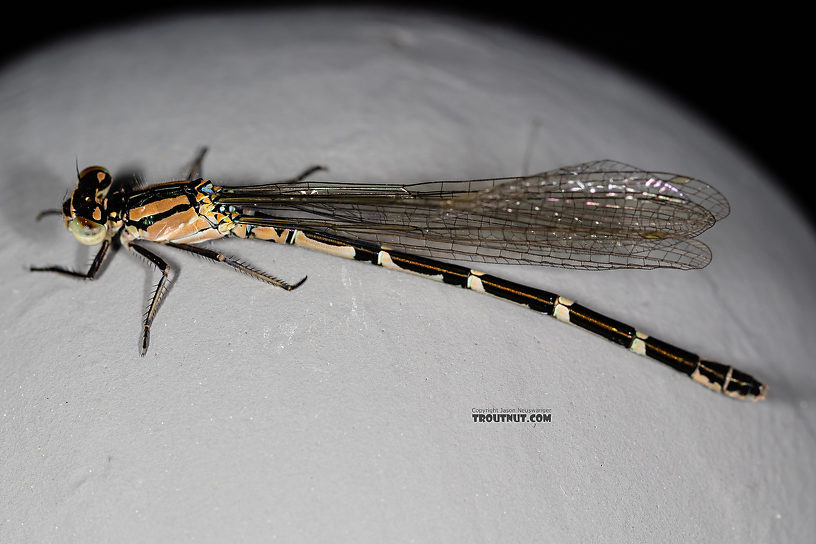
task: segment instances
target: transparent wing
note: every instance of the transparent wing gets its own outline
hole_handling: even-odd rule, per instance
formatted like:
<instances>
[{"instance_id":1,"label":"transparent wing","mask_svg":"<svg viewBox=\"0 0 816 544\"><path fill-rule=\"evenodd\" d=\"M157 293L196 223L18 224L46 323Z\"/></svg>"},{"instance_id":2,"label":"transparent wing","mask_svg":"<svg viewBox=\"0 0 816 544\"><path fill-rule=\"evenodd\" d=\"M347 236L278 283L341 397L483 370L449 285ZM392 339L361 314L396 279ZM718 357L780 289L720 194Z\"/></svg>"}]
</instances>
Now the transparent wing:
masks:
<instances>
[{"instance_id":1,"label":"transparent wing","mask_svg":"<svg viewBox=\"0 0 816 544\"><path fill-rule=\"evenodd\" d=\"M709 247L694 238L730 213L727 201L714 187L691 177L647 171L607 159L524 177L463 181L442 181L403 185L375 185L305 182L242 187L216 187L216 203L237 206L244 211L237 221L250 224L327 232L373 242L425 256L487 262L537 264L584 269L635 268L703 268L711 259Z\"/></svg>"}]
</instances>

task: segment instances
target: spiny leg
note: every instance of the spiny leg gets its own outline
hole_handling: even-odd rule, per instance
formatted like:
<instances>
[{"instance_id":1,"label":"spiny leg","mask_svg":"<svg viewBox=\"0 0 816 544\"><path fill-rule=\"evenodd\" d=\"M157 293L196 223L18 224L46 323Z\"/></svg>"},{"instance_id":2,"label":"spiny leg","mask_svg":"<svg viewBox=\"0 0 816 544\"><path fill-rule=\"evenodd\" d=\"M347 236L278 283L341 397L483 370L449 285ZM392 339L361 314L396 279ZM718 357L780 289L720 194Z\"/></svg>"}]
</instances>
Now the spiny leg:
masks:
<instances>
[{"instance_id":1,"label":"spiny leg","mask_svg":"<svg viewBox=\"0 0 816 544\"><path fill-rule=\"evenodd\" d=\"M94 279L99 269L105 258L111 243L111 238L106 238L102 243L87 272L84 273L71 270L59 266L39 267L31 266L29 271L53 272L76 278L88 280Z\"/></svg>"},{"instance_id":2,"label":"spiny leg","mask_svg":"<svg viewBox=\"0 0 816 544\"><path fill-rule=\"evenodd\" d=\"M154 291L144 322L143 338L141 352L141 356L145 355L149 345L151 324L157 312L159 304L164 293L169 276L169 266L162 258L146 249L132 242L128 244L128 248L134 251L145 258L156 266L162 274L162 276Z\"/></svg>"},{"instance_id":3,"label":"spiny leg","mask_svg":"<svg viewBox=\"0 0 816 544\"><path fill-rule=\"evenodd\" d=\"M295 284L291 284L263 272L254 269L220 253L209 249L187 244L169 242L167 245L199 255L217 262L222 262L238 270L267 283L280 287L288 291L294 290L305 282L308 276L306 276Z\"/></svg>"}]
</instances>

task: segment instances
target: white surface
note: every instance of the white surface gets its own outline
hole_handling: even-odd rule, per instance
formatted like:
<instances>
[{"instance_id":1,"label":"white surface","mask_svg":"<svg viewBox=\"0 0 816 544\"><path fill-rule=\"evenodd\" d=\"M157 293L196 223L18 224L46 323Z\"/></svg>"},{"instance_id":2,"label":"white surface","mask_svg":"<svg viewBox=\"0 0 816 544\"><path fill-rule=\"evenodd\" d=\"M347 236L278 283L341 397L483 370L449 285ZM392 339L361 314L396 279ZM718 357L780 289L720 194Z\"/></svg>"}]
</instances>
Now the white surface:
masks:
<instances>
[{"instance_id":1,"label":"white surface","mask_svg":"<svg viewBox=\"0 0 816 544\"><path fill-rule=\"evenodd\" d=\"M815 433L814 238L764 173L703 122L625 76L551 44L463 21L365 12L276 13L170 20L91 36L30 55L0 75L0 253L3 297L0 378L0 542L351 540L501 542L805 542L814 535ZM33 221L39 209L58 206L72 183L74 167L102 163L115 173L137 169L149 183L177 176L200 144L211 146L204 175L227 183L283 179L312 164L329 164L334 181L404 181L518 175L535 121L531 171L603 158L699 177L717 186L731 201L732 215L703 238L714 249L714 262L702 272L574 272L532 267L484 267L505 277L558 292L673 343L751 372L771 385L767 403L742 403L711 393L683 376L582 331L502 301L417 278L289 247L229 240L217 246L285 279L310 278L294 294L273 289L191 256L159 249L177 269L176 280L155 322L151 352L138 357L140 314L157 276L125 252L116 253L96 283L25 272L29 264L87 265L91 257L56 220ZM472 407L552 408L554 422L537 426L473 424Z\"/></svg>"}]
</instances>

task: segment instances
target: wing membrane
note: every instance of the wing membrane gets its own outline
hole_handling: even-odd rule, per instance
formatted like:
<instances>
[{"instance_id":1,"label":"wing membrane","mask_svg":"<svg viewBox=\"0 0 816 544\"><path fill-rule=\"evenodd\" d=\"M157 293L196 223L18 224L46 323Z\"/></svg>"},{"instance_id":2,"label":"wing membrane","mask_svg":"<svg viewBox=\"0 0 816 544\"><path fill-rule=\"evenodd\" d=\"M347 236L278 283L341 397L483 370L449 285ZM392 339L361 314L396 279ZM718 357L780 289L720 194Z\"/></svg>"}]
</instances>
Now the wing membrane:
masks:
<instances>
[{"instance_id":1,"label":"wing membrane","mask_svg":"<svg viewBox=\"0 0 816 544\"><path fill-rule=\"evenodd\" d=\"M697 179L665 173L644 171L615 161L597 161L524 177L463 181L441 181L402 185L373 185L305 182L244 187L218 187L216 203L240 206L245 213L237 220L242 223L329 232L431 257L464 259L473 261L547 265L584 269L635 268L704 268L712 258L707 246L694 238L730 213L727 200L713 187Z\"/></svg>"}]
</instances>

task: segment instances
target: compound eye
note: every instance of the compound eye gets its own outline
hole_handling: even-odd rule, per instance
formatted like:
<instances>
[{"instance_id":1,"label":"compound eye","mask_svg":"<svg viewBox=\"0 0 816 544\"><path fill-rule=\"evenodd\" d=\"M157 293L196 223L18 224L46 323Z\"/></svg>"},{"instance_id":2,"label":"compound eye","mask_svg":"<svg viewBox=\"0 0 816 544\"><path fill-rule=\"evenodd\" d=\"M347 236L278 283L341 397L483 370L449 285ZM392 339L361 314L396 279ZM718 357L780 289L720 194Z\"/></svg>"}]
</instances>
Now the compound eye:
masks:
<instances>
[{"instance_id":1,"label":"compound eye","mask_svg":"<svg viewBox=\"0 0 816 544\"><path fill-rule=\"evenodd\" d=\"M68 228L79 242L86 245L95 245L100 243L106 238L106 228L105 224L98 223L81 217L75 217L68 222Z\"/></svg>"}]
</instances>

